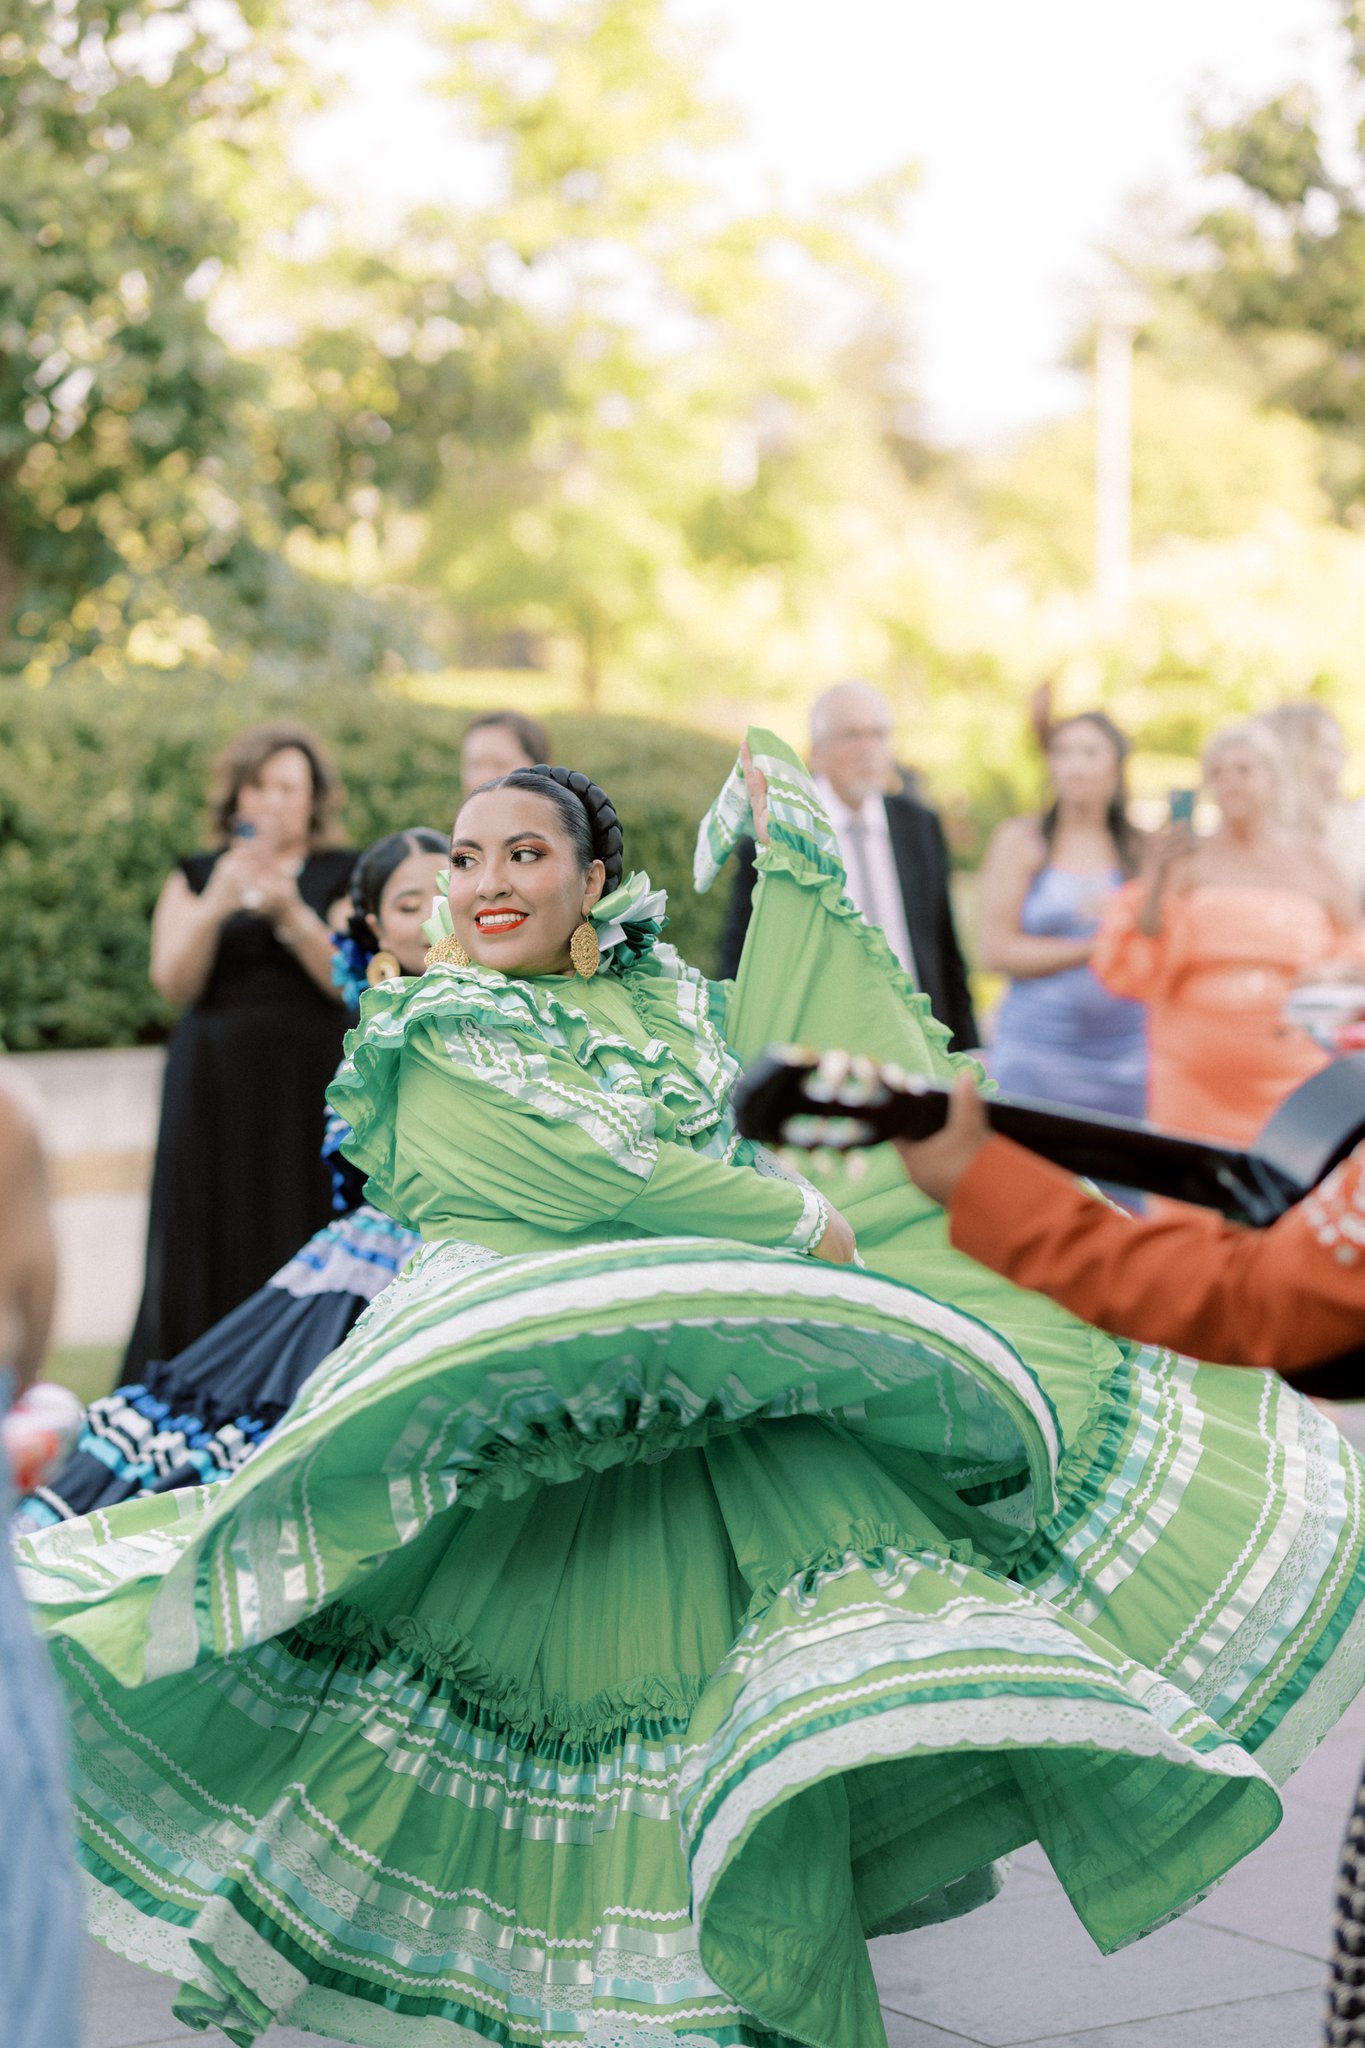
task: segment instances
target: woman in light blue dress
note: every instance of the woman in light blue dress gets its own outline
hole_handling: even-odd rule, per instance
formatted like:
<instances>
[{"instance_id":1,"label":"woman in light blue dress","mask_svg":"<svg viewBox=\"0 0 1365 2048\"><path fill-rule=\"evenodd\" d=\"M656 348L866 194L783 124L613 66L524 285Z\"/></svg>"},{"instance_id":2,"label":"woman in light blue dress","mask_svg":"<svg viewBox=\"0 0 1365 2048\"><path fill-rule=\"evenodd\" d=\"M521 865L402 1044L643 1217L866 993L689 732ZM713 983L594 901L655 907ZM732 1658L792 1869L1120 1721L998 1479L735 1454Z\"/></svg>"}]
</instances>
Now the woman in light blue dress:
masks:
<instances>
[{"instance_id":1,"label":"woman in light blue dress","mask_svg":"<svg viewBox=\"0 0 1365 2048\"><path fill-rule=\"evenodd\" d=\"M1048 767L1054 800L1044 815L1013 818L996 828L978 882L978 937L982 965L1010 977L1011 985L996 1014L987 1064L1005 1093L1138 1117L1145 1109L1147 1059L1143 1005L1110 994L1091 971L1089 957L1104 903L1137 868L1137 836L1126 820L1125 736L1103 713L1089 712L1061 722L1048 737Z\"/></svg>"}]
</instances>

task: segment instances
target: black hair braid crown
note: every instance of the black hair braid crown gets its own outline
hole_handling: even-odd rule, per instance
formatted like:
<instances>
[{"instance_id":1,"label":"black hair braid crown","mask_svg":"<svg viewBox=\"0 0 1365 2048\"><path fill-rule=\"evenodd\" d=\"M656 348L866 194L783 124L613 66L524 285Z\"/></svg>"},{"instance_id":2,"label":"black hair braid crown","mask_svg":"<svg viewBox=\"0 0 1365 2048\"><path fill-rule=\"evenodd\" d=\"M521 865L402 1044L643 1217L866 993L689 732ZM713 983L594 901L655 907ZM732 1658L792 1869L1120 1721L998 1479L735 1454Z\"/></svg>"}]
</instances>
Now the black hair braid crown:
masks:
<instances>
[{"instance_id":1,"label":"black hair braid crown","mask_svg":"<svg viewBox=\"0 0 1365 2048\"><path fill-rule=\"evenodd\" d=\"M579 798L587 814L593 842L594 857L603 861L605 872L603 895L609 894L619 886L623 873L623 832L615 807L604 791L582 772L555 765L540 763L531 772L547 776Z\"/></svg>"}]
</instances>

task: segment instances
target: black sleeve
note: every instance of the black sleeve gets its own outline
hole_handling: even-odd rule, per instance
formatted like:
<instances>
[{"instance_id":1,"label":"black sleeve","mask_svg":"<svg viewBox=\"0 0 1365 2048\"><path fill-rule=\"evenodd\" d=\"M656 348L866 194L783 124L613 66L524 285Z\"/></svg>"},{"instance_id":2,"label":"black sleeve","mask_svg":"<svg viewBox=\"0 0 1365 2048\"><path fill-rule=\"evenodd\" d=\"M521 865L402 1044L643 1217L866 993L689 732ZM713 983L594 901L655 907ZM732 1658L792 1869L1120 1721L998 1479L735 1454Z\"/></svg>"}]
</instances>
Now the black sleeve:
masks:
<instances>
[{"instance_id":1,"label":"black sleeve","mask_svg":"<svg viewBox=\"0 0 1365 2048\"><path fill-rule=\"evenodd\" d=\"M951 1030L951 1051L964 1051L978 1046L980 1042L970 991L968 972L956 931L950 889L951 863L939 816L926 806L940 867L942 898L939 925L939 947L941 982L944 993L944 1014L942 1020Z\"/></svg>"},{"instance_id":2,"label":"black sleeve","mask_svg":"<svg viewBox=\"0 0 1365 2048\"><path fill-rule=\"evenodd\" d=\"M718 977L724 980L736 977L752 912L753 898L757 879L755 843L746 836L738 842L733 857L734 877L718 950Z\"/></svg>"},{"instance_id":3,"label":"black sleeve","mask_svg":"<svg viewBox=\"0 0 1365 2048\"><path fill-rule=\"evenodd\" d=\"M177 871L182 874L195 895L201 894L220 856L220 852L194 854L184 857L177 864Z\"/></svg>"},{"instance_id":4,"label":"black sleeve","mask_svg":"<svg viewBox=\"0 0 1365 2048\"><path fill-rule=\"evenodd\" d=\"M319 915L325 918L332 906L347 895L351 875L357 856L351 849L327 848L311 856L304 875L300 877L300 892Z\"/></svg>"}]
</instances>

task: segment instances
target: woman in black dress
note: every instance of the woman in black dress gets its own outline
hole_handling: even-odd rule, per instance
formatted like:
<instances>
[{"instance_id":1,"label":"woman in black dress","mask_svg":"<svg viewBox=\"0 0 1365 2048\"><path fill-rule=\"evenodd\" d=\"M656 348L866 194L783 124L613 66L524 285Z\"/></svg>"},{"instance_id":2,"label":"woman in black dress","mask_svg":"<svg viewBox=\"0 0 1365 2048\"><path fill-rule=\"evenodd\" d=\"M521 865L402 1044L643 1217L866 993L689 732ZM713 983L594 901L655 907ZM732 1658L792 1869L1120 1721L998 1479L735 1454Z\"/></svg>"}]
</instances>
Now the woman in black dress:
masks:
<instances>
[{"instance_id":1,"label":"woman in black dress","mask_svg":"<svg viewBox=\"0 0 1365 2048\"><path fill-rule=\"evenodd\" d=\"M355 853L330 843L342 787L318 739L303 727L280 723L251 728L230 744L216 765L210 804L219 850L186 858L166 880L153 919L151 979L160 993L187 1006L169 1044L151 1200L144 1296L120 1377L137 1376L146 1362L173 1357L261 1284L329 1217L330 1179L319 1157L322 1093L335 1069L350 1015L334 984L331 933L342 907Z\"/></svg>"}]
</instances>

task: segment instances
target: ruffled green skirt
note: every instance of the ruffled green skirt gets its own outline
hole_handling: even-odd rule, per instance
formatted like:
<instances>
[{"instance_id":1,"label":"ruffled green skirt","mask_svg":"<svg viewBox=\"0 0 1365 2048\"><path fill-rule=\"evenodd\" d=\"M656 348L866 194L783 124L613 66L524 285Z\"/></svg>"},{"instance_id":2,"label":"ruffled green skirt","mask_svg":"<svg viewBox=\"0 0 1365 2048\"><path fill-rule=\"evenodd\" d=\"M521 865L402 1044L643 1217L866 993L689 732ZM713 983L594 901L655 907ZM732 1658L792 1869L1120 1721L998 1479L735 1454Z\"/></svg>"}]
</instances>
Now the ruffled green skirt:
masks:
<instances>
[{"instance_id":1,"label":"ruffled green skirt","mask_svg":"<svg viewBox=\"0 0 1365 2048\"><path fill-rule=\"evenodd\" d=\"M693 1239L459 1269L458 1255L430 1246L369 1315L252 1464L213 1494L148 1501L47 1532L27 1545L29 1591L45 1605L73 1714L80 1827L96 1931L114 1946L183 1980L180 2014L249 2043L275 2019L362 2043L657 2039L658 2027L715 2040L876 2041L880 2022L864 1937L961 1911L992 1894L998 1857L1040 1838L1095 1940L1111 1948L1176 1913L1275 1826L1280 1803L1259 1755L1302 1748L1359 1683L1360 1497L1358 1464L1318 1413L1272 1380L1120 1353L1090 1364L1089 1423L1068 1451L1052 1403L1009 1345L975 1319L879 1278Z\"/></svg>"},{"instance_id":2,"label":"ruffled green skirt","mask_svg":"<svg viewBox=\"0 0 1365 2048\"><path fill-rule=\"evenodd\" d=\"M42 1610L71 1709L78 1820L95 1932L118 1950L181 1980L180 2017L250 2044L278 2021L377 2048L503 2043L805 2042L811 2048L867 2048L883 2038L866 1939L968 1910L994 1893L1001 1857L1038 1839L1097 1944L1111 1950L1181 1911L1277 1824L1279 1781L1365 1679L1365 1531L1360 1464L1322 1415L1278 1382L1119 1345L959 1259L890 1160L874 1160L866 1181L830 1187L855 1220L871 1272L694 1238L472 1262L457 1247L430 1246L366 1314L250 1465L213 1491L154 1498L46 1531L22 1545L28 1592ZM915 1000L815 869L772 861L753 949L763 999L739 989L735 1030L837 1041L850 1004L864 1046L933 1064L942 1056Z\"/></svg>"}]
</instances>

